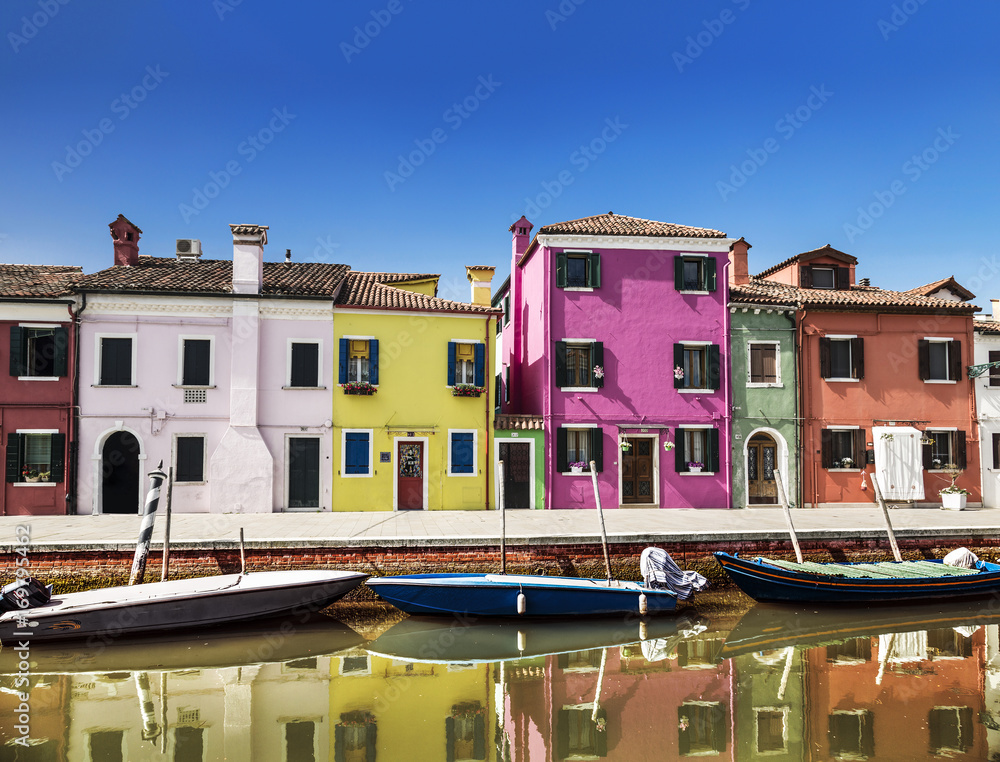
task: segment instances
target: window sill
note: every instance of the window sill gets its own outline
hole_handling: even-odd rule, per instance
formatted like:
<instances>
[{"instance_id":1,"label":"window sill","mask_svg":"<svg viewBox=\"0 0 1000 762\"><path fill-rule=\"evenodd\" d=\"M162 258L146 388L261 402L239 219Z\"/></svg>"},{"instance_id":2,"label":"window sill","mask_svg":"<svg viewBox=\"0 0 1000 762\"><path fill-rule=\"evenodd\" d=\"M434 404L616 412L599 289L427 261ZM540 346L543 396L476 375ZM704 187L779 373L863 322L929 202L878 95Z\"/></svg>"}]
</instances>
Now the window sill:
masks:
<instances>
[{"instance_id":1,"label":"window sill","mask_svg":"<svg viewBox=\"0 0 1000 762\"><path fill-rule=\"evenodd\" d=\"M325 390L328 388L325 386L282 386L282 390Z\"/></svg>"},{"instance_id":2,"label":"window sill","mask_svg":"<svg viewBox=\"0 0 1000 762\"><path fill-rule=\"evenodd\" d=\"M686 290L680 289L677 291L681 294L694 295L708 295L712 293L712 292L705 290Z\"/></svg>"},{"instance_id":3,"label":"window sill","mask_svg":"<svg viewBox=\"0 0 1000 762\"><path fill-rule=\"evenodd\" d=\"M831 468L825 469L829 472L852 473L858 473L865 470L861 468L852 467L850 468Z\"/></svg>"},{"instance_id":4,"label":"window sill","mask_svg":"<svg viewBox=\"0 0 1000 762\"><path fill-rule=\"evenodd\" d=\"M684 394L713 394L719 390L708 388L680 388L675 390L679 393Z\"/></svg>"},{"instance_id":5,"label":"window sill","mask_svg":"<svg viewBox=\"0 0 1000 762\"><path fill-rule=\"evenodd\" d=\"M173 388L189 390L203 390L214 389L218 387L215 385L199 385L177 384L173 384Z\"/></svg>"},{"instance_id":6,"label":"window sill","mask_svg":"<svg viewBox=\"0 0 1000 762\"><path fill-rule=\"evenodd\" d=\"M58 381L62 377L54 376L18 376L16 380L23 381Z\"/></svg>"},{"instance_id":7,"label":"window sill","mask_svg":"<svg viewBox=\"0 0 1000 762\"><path fill-rule=\"evenodd\" d=\"M957 382L956 380L938 379L925 379L924 382L926 384L956 384Z\"/></svg>"},{"instance_id":8,"label":"window sill","mask_svg":"<svg viewBox=\"0 0 1000 762\"><path fill-rule=\"evenodd\" d=\"M715 476L718 472L708 472L704 471L698 472L683 471L681 472L675 472L680 476L689 476L693 477L700 476Z\"/></svg>"},{"instance_id":9,"label":"window sill","mask_svg":"<svg viewBox=\"0 0 1000 762\"><path fill-rule=\"evenodd\" d=\"M92 388L107 389L119 389L134 388L138 388L138 385L134 384L95 384L91 385Z\"/></svg>"},{"instance_id":10,"label":"window sill","mask_svg":"<svg viewBox=\"0 0 1000 762\"><path fill-rule=\"evenodd\" d=\"M338 474L343 478L351 479L356 478L370 478L374 475L371 473L367 473L363 474Z\"/></svg>"},{"instance_id":11,"label":"window sill","mask_svg":"<svg viewBox=\"0 0 1000 762\"><path fill-rule=\"evenodd\" d=\"M747 382L745 386L747 388L784 388L784 385L782 383L754 382Z\"/></svg>"},{"instance_id":12,"label":"window sill","mask_svg":"<svg viewBox=\"0 0 1000 762\"><path fill-rule=\"evenodd\" d=\"M590 477L592 472L588 471L576 472L560 472L560 475L564 476L583 477Z\"/></svg>"},{"instance_id":13,"label":"window sill","mask_svg":"<svg viewBox=\"0 0 1000 762\"><path fill-rule=\"evenodd\" d=\"M472 477L476 477L480 474L476 473L454 473L450 471L447 474L448 477L454 477L459 478L463 477L467 478Z\"/></svg>"},{"instance_id":14,"label":"window sill","mask_svg":"<svg viewBox=\"0 0 1000 762\"><path fill-rule=\"evenodd\" d=\"M851 378L842 378L839 377L835 378L829 378L823 379L830 383L859 383L861 379Z\"/></svg>"},{"instance_id":15,"label":"window sill","mask_svg":"<svg viewBox=\"0 0 1000 762\"><path fill-rule=\"evenodd\" d=\"M17 487L50 487L55 486L58 482L13 482L10 486Z\"/></svg>"},{"instance_id":16,"label":"window sill","mask_svg":"<svg viewBox=\"0 0 1000 762\"><path fill-rule=\"evenodd\" d=\"M199 481L183 481L177 480L173 482L173 486L203 486L207 484L207 481L203 480Z\"/></svg>"},{"instance_id":17,"label":"window sill","mask_svg":"<svg viewBox=\"0 0 1000 762\"><path fill-rule=\"evenodd\" d=\"M601 389L597 387L561 387L558 389L562 392L572 393L581 392L597 392Z\"/></svg>"},{"instance_id":18,"label":"window sill","mask_svg":"<svg viewBox=\"0 0 1000 762\"><path fill-rule=\"evenodd\" d=\"M567 286L562 289L567 292L593 292L595 289L592 287L573 287Z\"/></svg>"}]
</instances>

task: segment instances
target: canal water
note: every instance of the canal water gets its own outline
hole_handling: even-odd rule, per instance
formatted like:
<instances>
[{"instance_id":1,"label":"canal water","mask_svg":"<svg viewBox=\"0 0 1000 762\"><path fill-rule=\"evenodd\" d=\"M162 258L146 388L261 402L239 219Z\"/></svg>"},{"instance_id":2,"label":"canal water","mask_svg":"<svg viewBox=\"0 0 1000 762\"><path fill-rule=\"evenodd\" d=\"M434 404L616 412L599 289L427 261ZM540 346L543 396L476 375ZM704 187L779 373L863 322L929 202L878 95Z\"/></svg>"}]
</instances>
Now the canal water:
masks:
<instances>
[{"instance_id":1,"label":"canal water","mask_svg":"<svg viewBox=\"0 0 1000 762\"><path fill-rule=\"evenodd\" d=\"M722 760L984 760L1000 758L1000 602L826 611L752 606L747 600L711 604L653 620L483 623L459 618L444 622L404 617L388 608L333 607L334 616L269 622L191 637L30 648L26 661L11 648L0 653L0 760L106 762L154 760L295 762L619 760L637 762L695 757Z\"/></svg>"}]
</instances>

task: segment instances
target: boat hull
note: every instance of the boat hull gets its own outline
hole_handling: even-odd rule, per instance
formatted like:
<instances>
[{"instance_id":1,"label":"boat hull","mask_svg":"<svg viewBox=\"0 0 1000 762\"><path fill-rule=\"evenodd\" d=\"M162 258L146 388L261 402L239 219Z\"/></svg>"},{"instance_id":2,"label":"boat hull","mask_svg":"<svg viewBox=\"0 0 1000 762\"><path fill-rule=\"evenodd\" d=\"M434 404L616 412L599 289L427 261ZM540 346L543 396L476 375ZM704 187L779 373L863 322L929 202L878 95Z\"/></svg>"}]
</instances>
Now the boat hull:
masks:
<instances>
[{"instance_id":1,"label":"boat hull","mask_svg":"<svg viewBox=\"0 0 1000 762\"><path fill-rule=\"evenodd\" d=\"M745 593L759 602L777 603L851 604L914 602L929 600L978 598L1000 593L1000 566L984 563L984 571L962 576L858 578L815 574L785 569L717 551L715 557L733 582Z\"/></svg>"},{"instance_id":2,"label":"boat hull","mask_svg":"<svg viewBox=\"0 0 1000 762\"><path fill-rule=\"evenodd\" d=\"M109 643L124 635L192 629L254 619L272 618L288 613L299 614L322 609L341 598L364 581L368 575L356 572L316 570L302 570L225 575L101 589L55 596L46 604L19 612L9 612L0 616L0 642L5 644L29 639L33 642L66 639L85 639L94 644ZM22 615L31 624L27 629L17 623Z\"/></svg>"},{"instance_id":3,"label":"boat hull","mask_svg":"<svg viewBox=\"0 0 1000 762\"><path fill-rule=\"evenodd\" d=\"M677 596L669 591L649 589L635 583L588 579L523 575L463 574L423 574L372 578L366 583L382 598L407 613L427 616L538 617L608 616L632 614L640 615L640 595L646 595L646 613L652 615L670 612L676 610ZM524 594L524 613L519 615L518 597Z\"/></svg>"}]
</instances>

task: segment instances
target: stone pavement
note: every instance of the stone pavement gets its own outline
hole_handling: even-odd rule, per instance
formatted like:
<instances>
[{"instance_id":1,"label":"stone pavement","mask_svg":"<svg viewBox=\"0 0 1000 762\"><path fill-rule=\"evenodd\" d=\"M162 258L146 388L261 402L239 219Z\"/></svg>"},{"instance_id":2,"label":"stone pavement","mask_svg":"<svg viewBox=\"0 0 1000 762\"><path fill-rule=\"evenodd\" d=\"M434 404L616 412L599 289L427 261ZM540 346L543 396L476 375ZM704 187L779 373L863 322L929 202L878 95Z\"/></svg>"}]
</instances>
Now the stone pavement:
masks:
<instances>
[{"instance_id":1,"label":"stone pavement","mask_svg":"<svg viewBox=\"0 0 1000 762\"><path fill-rule=\"evenodd\" d=\"M452 547L499 544L502 517L495 511L416 511L396 512L237 514L173 514L171 522L171 547L188 549L232 549L238 544L239 532L243 527L246 548L301 547ZM772 507L740 510L676 509L618 509L605 511L606 531L611 542L653 544L658 543L715 542L724 550L727 542L787 540L788 535L782 510ZM88 516L0 517L0 552L10 552L17 542L17 525L29 526L32 551L128 550L134 548L140 521L139 516ZM951 538L1000 539L1000 509L955 511L900 508L889 510L896 537L947 541ZM506 530L508 545L588 544L600 541L600 521L595 510L507 511ZM870 509L797 509L792 512L797 535L804 541L886 538L882 513L874 506ZM162 545L166 521L158 515L153 536L153 549Z\"/></svg>"}]
</instances>

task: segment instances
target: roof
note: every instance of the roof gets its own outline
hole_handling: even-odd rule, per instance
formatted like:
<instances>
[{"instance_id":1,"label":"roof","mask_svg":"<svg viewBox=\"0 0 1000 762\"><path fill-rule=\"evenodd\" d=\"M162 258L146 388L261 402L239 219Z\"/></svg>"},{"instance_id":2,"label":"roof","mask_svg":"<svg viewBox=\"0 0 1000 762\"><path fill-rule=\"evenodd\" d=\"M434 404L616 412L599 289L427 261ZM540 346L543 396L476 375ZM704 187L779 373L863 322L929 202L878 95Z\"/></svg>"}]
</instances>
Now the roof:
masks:
<instances>
[{"instance_id":1,"label":"roof","mask_svg":"<svg viewBox=\"0 0 1000 762\"><path fill-rule=\"evenodd\" d=\"M726 238L725 233L717 230L667 223L609 213L542 226L536 235L553 234L567 234L590 235L662 237L707 238Z\"/></svg>"},{"instance_id":2,"label":"roof","mask_svg":"<svg viewBox=\"0 0 1000 762\"><path fill-rule=\"evenodd\" d=\"M492 314L499 312L488 306L459 302L433 297L394 287L389 283L429 278L438 276L424 276L405 278L393 273L361 272L352 271L347 276L344 286L336 300L336 306L343 307L462 312Z\"/></svg>"},{"instance_id":3,"label":"roof","mask_svg":"<svg viewBox=\"0 0 1000 762\"><path fill-rule=\"evenodd\" d=\"M906 292L929 296L938 291L943 289L947 289L964 301L968 301L976 297L974 294L963 287L955 281L954 276L948 277L910 290Z\"/></svg>"},{"instance_id":4,"label":"roof","mask_svg":"<svg viewBox=\"0 0 1000 762\"><path fill-rule=\"evenodd\" d=\"M795 255L772 266L759 274L757 278L764 278L796 262L803 263L824 256L829 256L833 258L842 260L851 264L857 264L857 259L851 255L838 251L828 244L822 247Z\"/></svg>"},{"instance_id":5,"label":"roof","mask_svg":"<svg viewBox=\"0 0 1000 762\"><path fill-rule=\"evenodd\" d=\"M73 295L72 286L83 274L80 266L5 264L0 264L0 298L53 298Z\"/></svg>"},{"instance_id":6,"label":"roof","mask_svg":"<svg viewBox=\"0 0 1000 762\"><path fill-rule=\"evenodd\" d=\"M878 288L854 285L848 290L836 290L809 288L801 288L753 277L747 285L730 286L730 302L769 305L787 305L792 304L823 309L852 310L870 311L876 309L892 309L902 311L931 312L947 312L961 314L969 314L978 311L978 307L966 302L959 302L920 295L909 292L898 292Z\"/></svg>"},{"instance_id":7,"label":"roof","mask_svg":"<svg viewBox=\"0 0 1000 762\"><path fill-rule=\"evenodd\" d=\"M975 332L987 335L1000 335L1000 321L992 320L982 320L978 319L973 322Z\"/></svg>"},{"instance_id":8,"label":"roof","mask_svg":"<svg viewBox=\"0 0 1000 762\"><path fill-rule=\"evenodd\" d=\"M494 430L543 430L543 417L538 415L514 414L500 414L495 416L494 425Z\"/></svg>"}]
</instances>

